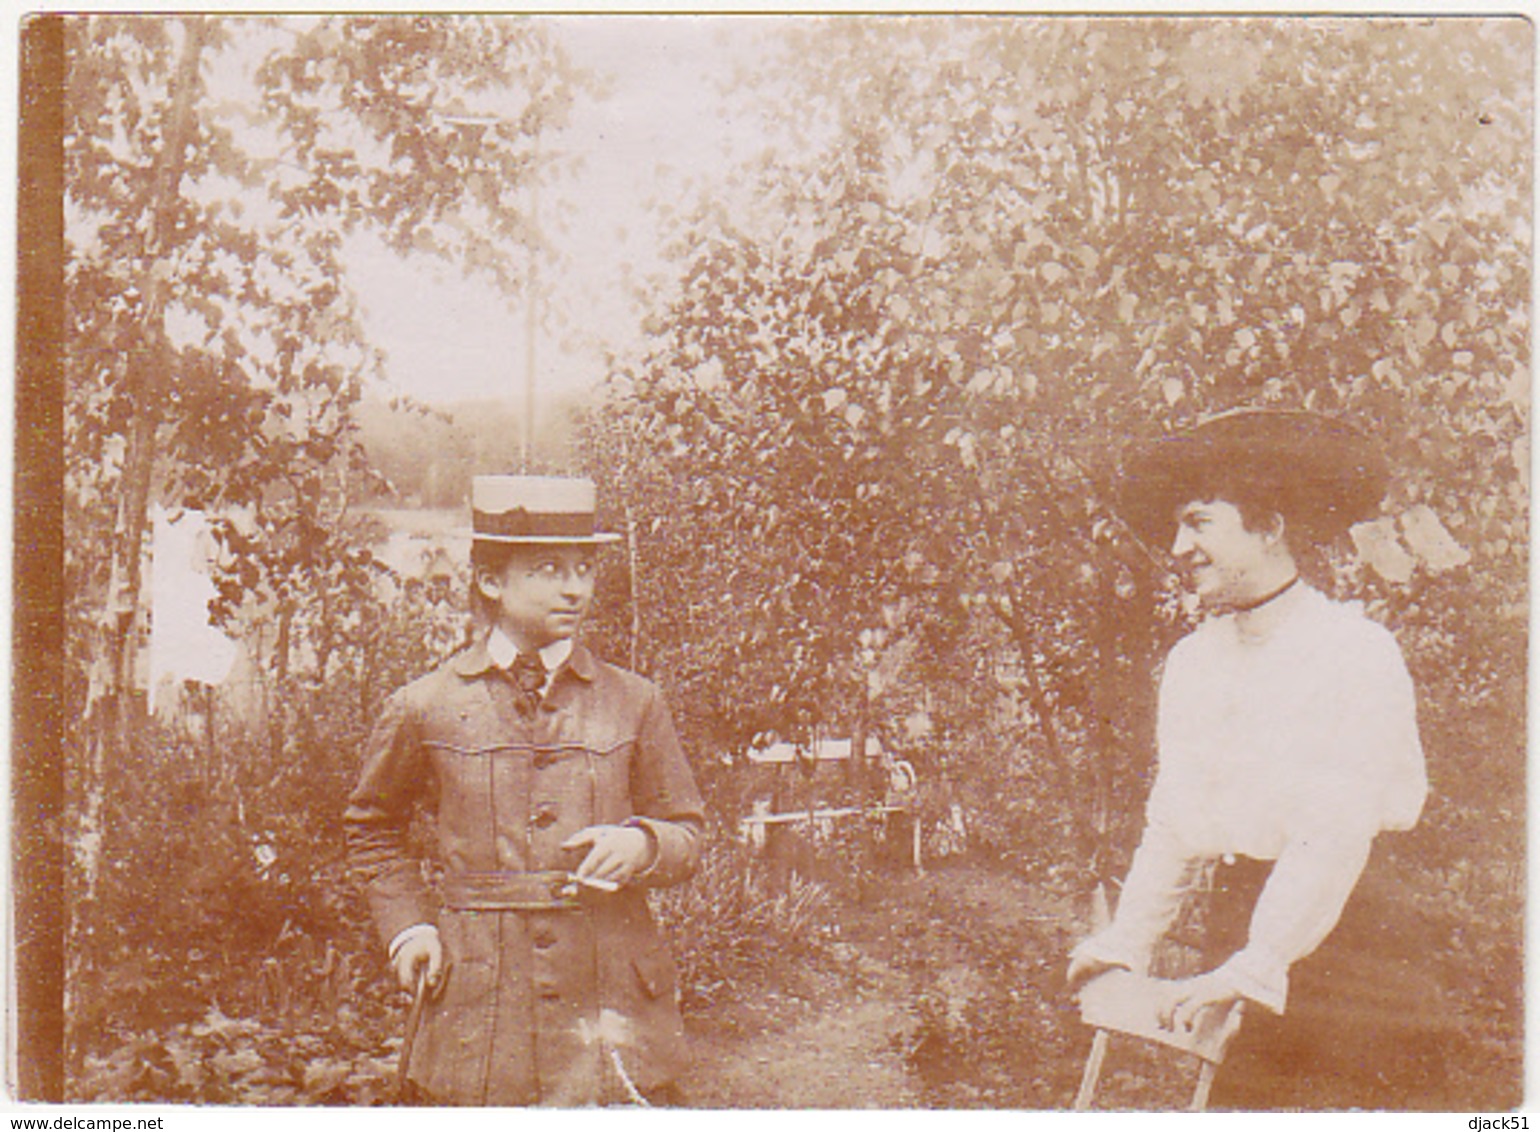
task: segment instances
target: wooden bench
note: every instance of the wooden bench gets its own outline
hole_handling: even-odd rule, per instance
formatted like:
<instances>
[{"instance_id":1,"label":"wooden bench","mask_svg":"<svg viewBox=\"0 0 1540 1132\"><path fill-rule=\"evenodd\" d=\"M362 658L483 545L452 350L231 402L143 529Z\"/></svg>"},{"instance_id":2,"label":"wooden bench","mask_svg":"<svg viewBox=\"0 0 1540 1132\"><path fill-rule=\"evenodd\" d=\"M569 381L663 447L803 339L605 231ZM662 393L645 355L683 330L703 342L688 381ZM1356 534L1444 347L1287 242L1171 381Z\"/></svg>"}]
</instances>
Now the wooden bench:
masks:
<instances>
[{"instance_id":1,"label":"wooden bench","mask_svg":"<svg viewBox=\"0 0 1540 1132\"><path fill-rule=\"evenodd\" d=\"M855 817L883 818L896 814L915 814L916 774L910 762L891 758L870 737L866 743L866 757L884 769L887 775L887 786L881 803L831 806L811 803L806 807L773 813L771 799L759 799L752 803L751 813L739 819L739 837L759 851L764 851L768 827L782 825L805 824L812 825ZM820 739L809 745L775 743L749 750L748 760L751 765L787 766L847 762L852 758L852 740ZM917 817L912 823L910 853L915 870L922 873L920 825Z\"/></svg>"}]
</instances>

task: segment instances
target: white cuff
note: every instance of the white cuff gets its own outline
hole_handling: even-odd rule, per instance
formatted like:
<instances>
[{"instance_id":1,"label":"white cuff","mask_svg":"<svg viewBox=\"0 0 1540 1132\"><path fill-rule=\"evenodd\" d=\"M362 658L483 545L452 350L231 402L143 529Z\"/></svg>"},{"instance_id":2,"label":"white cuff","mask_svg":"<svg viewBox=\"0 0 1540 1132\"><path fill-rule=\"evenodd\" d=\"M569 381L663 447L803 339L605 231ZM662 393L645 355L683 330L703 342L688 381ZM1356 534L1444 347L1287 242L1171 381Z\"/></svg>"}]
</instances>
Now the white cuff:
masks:
<instances>
[{"instance_id":1,"label":"white cuff","mask_svg":"<svg viewBox=\"0 0 1540 1132\"><path fill-rule=\"evenodd\" d=\"M641 830L647 838L651 853L651 859L646 866L635 874L632 879L637 880L643 879L657 870L662 858L662 840L652 819L633 815L622 823L623 828L632 828Z\"/></svg>"},{"instance_id":2,"label":"white cuff","mask_svg":"<svg viewBox=\"0 0 1540 1132\"><path fill-rule=\"evenodd\" d=\"M1250 944L1235 954L1218 969L1243 996L1276 1014L1284 1014L1288 991L1288 965L1269 953L1267 949L1254 944Z\"/></svg>"},{"instance_id":3,"label":"white cuff","mask_svg":"<svg viewBox=\"0 0 1540 1132\"><path fill-rule=\"evenodd\" d=\"M1151 949L1147 947L1140 947L1127 940L1115 924L1081 941L1071 952L1071 959L1090 959L1114 965L1124 966L1136 974L1146 974L1150 965Z\"/></svg>"},{"instance_id":4,"label":"white cuff","mask_svg":"<svg viewBox=\"0 0 1540 1132\"><path fill-rule=\"evenodd\" d=\"M409 941L430 932L437 936L438 928L432 923L418 923L404 928L393 937L388 948L388 958L393 961L403 946Z\"/></svg>"}]
</instances>

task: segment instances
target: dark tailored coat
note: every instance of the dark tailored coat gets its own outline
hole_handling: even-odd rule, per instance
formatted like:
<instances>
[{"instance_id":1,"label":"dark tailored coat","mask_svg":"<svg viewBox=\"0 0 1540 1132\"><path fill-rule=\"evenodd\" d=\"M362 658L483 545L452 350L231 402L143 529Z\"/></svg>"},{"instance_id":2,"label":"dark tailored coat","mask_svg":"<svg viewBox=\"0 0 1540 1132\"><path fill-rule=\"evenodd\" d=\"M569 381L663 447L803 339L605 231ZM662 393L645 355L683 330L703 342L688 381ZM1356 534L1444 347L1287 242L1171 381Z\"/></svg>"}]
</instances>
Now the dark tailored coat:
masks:
<instances>
[{"instance_id":1,"label":"dark tailored coat","mask_svg":"<svg viewBox=\"0 0 1540 1132\"><path fill-rule=\"evenodd\" d=\"M517 711L518 690L490 659L484 642L471 646L389 698L371 735L360 779L345 812L351 865L365 886L380 934L387 943L409 925L436 921L450 967L440 995L425 1008L409 1076L437 1102L490 1105L581 1105L626 1100L620 1068L642 1092L671 1082L683 1061L683 1034L673 961L648 909L645 887L679 883L695 870L703 805L658 688L641 677L598 660L579 643L552 679L539 710L527 721ZM585 851L558 848L566 838L590 824L639 821L657 838L655 865L615 894L580 888L575 896L519 910L468 908L462 895L439 906L405 844L412 811L419 800L436 807L443 894L522 882L521 895L554 893L561 875L577 866Z\"/></svg>"}]
</instances>

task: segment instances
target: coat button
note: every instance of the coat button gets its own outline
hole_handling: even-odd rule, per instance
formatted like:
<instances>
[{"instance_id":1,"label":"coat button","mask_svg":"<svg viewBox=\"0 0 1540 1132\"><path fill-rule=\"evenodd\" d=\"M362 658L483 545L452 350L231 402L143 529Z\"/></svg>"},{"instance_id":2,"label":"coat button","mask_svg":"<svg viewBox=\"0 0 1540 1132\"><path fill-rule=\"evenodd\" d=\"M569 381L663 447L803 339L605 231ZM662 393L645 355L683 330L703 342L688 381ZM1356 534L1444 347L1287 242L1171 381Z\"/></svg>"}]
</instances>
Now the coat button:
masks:
<instances>
[{"instance_id":1,"label":"coat button","mask_svg":"<svg viewBox=\"0 0 1540 1132\"><path fill-rule=\"evenodd\" d=\"M555 933L550 927L542 926L534 931L532 941L536 949L545 950L551 948L557 942Z\"/></svg>"},{"instance_id":2,"label":"coat button","mask_svg":"<svg viewBox=\"0 0 1540 1132\"><path fill-rule=\"evenodd\" d=\"M534 755L533 764L536 770L542 770L548 768L555 761L555 757L553 753L546 751L540 751Z\"/></svg>"},{"instance_id":3,"label":"coat button","mask_svg":"<svg viewBox=\"0 0 1540 1132\"><path fill-rule=\"evenodd\" d=\"M558 816L554 808L546 807L540 807L532 817L532 822L537 828L544 829L554 825L557 820Z\"/></svg>"}]
</instances>

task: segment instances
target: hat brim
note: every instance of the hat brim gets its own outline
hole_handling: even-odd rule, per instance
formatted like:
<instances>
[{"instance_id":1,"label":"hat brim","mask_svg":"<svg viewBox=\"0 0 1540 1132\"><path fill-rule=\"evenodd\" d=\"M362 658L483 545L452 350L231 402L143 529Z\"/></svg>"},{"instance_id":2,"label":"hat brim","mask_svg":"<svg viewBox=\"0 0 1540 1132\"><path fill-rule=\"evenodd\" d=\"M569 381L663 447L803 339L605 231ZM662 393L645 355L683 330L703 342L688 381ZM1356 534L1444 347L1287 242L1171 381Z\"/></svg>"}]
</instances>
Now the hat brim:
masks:
<instances>
[{"instance_id":1,"label":"hat brim","mask_svg":"<svg viewBox=\"0 0 1540 1132\"><path fill-rule=\"evenodd\" d=\"M545 546L576 545L595 546L612 544L622 541L623 536L617 533L599 532L586 536L512 536L489 534L475 531L470 528L458 528L452 532L455 537L476 542L516 545Z\"/></svg>"},{"instance_id":2,"label":"hat brim","mask_svg":"<svg viewBox=\"0 0 1540 1132\"><path fill-rule=\"evenodd\" d=\"M1326 542L1376 514L1389 482L1388 467L1376 445L1353 425L1312 411L1240 410L1211 418L1188 430L1142 445L1126 455L1120 475L1119 512L1144 542L1163 549L1175 535L1177 510L1188 503L1216 497L1216 485L1225 484L1281 513L1295 534L1310 542Z\"/></svg>"}]
</instances>

